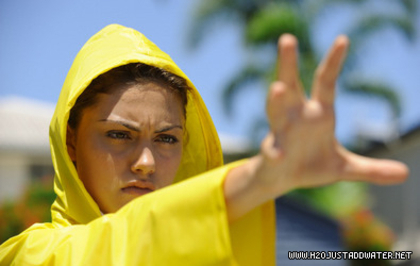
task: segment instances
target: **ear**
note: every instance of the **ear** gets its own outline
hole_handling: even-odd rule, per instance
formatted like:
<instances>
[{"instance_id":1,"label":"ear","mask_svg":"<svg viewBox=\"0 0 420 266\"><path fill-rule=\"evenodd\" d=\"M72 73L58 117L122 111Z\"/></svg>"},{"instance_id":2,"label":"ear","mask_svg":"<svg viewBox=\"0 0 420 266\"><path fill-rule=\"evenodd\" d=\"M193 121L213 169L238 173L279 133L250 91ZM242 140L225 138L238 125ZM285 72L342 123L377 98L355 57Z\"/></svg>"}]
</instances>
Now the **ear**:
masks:
<instances>
[{"instance_id":1,"label":"ear","mask_svg":"<svg viewBox=\"0 0 420 266\"><path fill-rule=\"evenodd\" d=\"M67 126L66 140L67 150L71 160L75 163L76 161L76 131L69 126Z\"/></svg>"}]
</instances>

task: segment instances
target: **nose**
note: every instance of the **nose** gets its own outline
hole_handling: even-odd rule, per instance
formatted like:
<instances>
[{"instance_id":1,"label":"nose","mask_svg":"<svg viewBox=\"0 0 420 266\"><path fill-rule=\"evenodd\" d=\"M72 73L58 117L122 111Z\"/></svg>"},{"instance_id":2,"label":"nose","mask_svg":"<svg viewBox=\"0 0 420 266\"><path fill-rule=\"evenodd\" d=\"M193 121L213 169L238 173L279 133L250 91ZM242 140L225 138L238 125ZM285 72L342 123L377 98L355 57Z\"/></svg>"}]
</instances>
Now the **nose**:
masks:
<instances>
[{"instance_id":1,"label":"nose","mask_svg":"<svg viewBox=\"0 0 420 266\"><path fill-rule=\"evenodd\" d=\"M134 173L140 173L143 175L149 175L154 173L155 171L155 162L154 158L153 153L148 147L144 147L141 151L140 155L135 159L131 167L131 171Z\"/></svg>"}]
</instances>

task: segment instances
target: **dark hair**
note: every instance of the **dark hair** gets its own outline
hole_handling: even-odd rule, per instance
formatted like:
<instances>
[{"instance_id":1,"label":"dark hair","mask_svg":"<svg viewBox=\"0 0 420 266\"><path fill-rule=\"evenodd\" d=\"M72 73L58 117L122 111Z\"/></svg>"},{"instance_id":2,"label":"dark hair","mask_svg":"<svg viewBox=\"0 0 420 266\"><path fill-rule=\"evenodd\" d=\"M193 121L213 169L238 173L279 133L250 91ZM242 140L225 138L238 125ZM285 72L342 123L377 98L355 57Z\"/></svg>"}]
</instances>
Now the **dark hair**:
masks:
<instances>
[{"instance_id":1,"label":"dark hair","mask_svg":"<svg viewBox=\"0 0 420 266\"><path fill-rule=\"evenodd\" d=\"M185 79L160 68L155 67L140 63L131 63L126 65L120 66L113 69L96 77L78 98L75 104L71 109L68 124L71 128L76 129L80 121L82 113L84 109L93 105L97 102L98 97L96 96L100 93L108 94L112 93L111 89L116 87L114 85L130 85L143 84L151 82L160 85L173 91L180 96L183 106L184 117L186 113L185 109L187 102L187 94L188 86Z\"/></svg>"}]
</instances>

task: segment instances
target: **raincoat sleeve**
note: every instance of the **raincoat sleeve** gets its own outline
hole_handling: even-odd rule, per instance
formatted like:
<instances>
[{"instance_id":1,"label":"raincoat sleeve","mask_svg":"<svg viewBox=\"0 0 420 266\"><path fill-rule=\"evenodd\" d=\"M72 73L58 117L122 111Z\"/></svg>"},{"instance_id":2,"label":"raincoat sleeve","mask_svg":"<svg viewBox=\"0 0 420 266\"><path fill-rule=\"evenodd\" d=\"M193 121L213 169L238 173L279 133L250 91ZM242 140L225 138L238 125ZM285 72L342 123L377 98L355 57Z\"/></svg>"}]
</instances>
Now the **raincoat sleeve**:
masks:
<instances>
[{"instance_id":1,"label":"raincoat sleeve","mask_svg":"<svg viewBox=\"0 0 420 266\"><path fill-rule=\"evenodd\" d=\"M274 265L274 218L273 204L269 203L257 208L233 224L228 225L223 189L223 182L227 172L233 165L227 165L185 181L133 200L116 213L103 216L87 224L58 228L51 226L35 226L4 243L0 248L0 265L163 265Z\"/></svg>"}]
</instances>

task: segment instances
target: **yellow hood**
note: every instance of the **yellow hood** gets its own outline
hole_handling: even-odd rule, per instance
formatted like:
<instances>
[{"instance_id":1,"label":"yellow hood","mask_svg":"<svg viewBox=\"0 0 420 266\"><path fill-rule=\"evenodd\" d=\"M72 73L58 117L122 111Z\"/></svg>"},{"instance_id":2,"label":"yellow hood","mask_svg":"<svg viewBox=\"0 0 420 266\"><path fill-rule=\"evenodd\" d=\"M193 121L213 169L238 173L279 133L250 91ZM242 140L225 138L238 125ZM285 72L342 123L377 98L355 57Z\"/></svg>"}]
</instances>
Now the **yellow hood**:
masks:
<instances>
[{"instance_id":1,"label":"yellow hood","mask_svg":"<svg viewBox=\"0 0 420 266\"><path fill-rule=\"evenodd\" d=\"M95 77L118 66L135 62L139 62L164 69L186 79L190 89L188 93L188 103L186 109L186 128L188 140L184 140L185 145L180 169L175 180L180 181L214 168L223 165L221 148L217 133L210 116L198 92L190 80L177 66L167 54L163 52L154 44L143 35L133 29L114 24L106 27L90 38L78 54L68 74L62 89L50 127L50 143L55 173L54 187L57 197L52 207L52 215L53 223L63 226L71 224L87 223L101 215L99 208L88 193L79 179L76 170L67 153L66 140L66 130L69 113L79 96Z\"/></svg>"}]
</instances>

